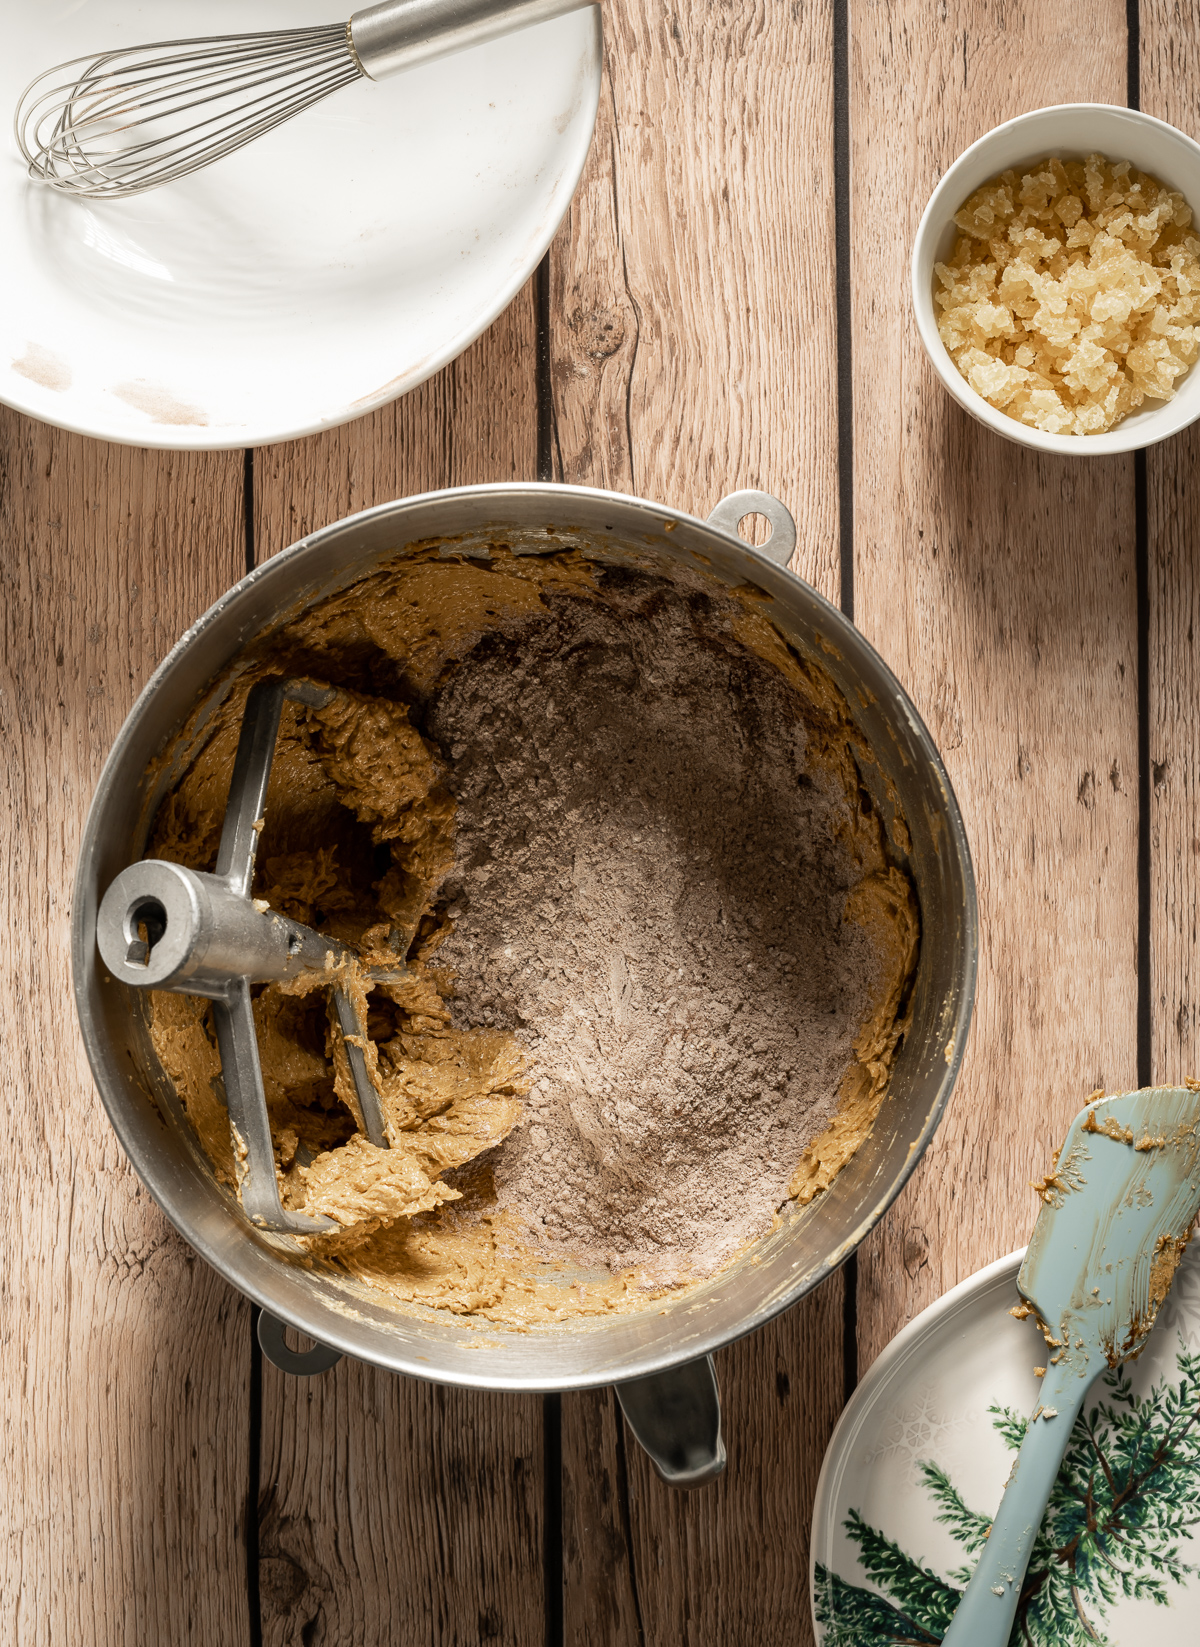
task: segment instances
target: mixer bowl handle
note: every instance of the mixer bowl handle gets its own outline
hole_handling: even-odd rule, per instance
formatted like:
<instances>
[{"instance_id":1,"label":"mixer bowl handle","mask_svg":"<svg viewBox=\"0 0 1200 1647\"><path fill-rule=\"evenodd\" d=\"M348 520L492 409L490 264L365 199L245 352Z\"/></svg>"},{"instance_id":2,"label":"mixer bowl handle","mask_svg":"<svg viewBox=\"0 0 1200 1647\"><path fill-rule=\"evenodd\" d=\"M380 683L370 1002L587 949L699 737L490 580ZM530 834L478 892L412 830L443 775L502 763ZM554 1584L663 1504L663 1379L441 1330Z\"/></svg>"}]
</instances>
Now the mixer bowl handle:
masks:
<instances>
[{"instance_id":1,"label":"mixer bowl handle","mask_svg":"<svg viewBox=\"0 0 1200 1647\"><path fill-rule=\"evenodd\" d=\"M341 1352L317 1341L309 1351L294 1351L286 1344L284 1323L263 1308L258 1314L257 1334L260 1347L266 1358L281 1371L296 1376L312 1376L330 1370L342 1357Z\"/></svg>"},{"instance_id":2,"label":"mixer bowl handle","mask_svg":"<svg viewBox=\"0 0 1200 1647\"><path fill-rule=\"evenodd\" d=\"M616 1384L616 1393L629 1428L650 1458L659 1477L670 1486L687 1489L705 1486L721 1475L726 1466L726 1452L721 1433L720 1398L712 1355L707 1355L664 1372Z\"/></svg>"},{"instance_id":3,"label":"mixer bowl handle","mask_svg":"<svg viewBox=\"0 0 1200 1647\"><path fill-rule=\"evenodd\" d=\"M741 521L751 514L762 514L771 526L771 534L759 551L780 566L788 567L797 544L797 534L793 516L783 503L772 494L758 490L746 489L726 495L709 514L708 523L726 532L740 541L739 528Z\"/></svg>"}]
</instances>

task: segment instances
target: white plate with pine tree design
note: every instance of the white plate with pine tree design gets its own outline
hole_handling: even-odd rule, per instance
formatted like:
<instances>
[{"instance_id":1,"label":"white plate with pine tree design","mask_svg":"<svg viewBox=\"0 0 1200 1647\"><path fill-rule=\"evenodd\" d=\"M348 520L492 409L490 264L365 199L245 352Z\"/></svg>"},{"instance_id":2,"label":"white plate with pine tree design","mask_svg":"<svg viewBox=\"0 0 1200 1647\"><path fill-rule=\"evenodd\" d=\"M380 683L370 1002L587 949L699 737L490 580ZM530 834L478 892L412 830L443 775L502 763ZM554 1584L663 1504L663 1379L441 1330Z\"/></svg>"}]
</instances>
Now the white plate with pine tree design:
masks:
<instances>
[{"instance_id":1,"label":"white plate with pine tree design","mask_svg":"<svg viewBox=\"0 0 1200 1647\"><path fill-rule=\"evenodd\" d=\"M999 1502L1039 1386L1033 1370L1045 1346L1033 1323L1011 1318L1022 1251L981 1270L913 1321L877 1359L841 1417L824 1461L814 1509L811 1586L817 1640L824 1647L880 1647L940 1643ZM1009 1647L1143 1647L1196 1647L1200 1609L1200 1245L1198 1240L1186 1255L1141 1360L1101 1379L1075 1428L1034 1552Z\"/></svg>"}]
</instances>

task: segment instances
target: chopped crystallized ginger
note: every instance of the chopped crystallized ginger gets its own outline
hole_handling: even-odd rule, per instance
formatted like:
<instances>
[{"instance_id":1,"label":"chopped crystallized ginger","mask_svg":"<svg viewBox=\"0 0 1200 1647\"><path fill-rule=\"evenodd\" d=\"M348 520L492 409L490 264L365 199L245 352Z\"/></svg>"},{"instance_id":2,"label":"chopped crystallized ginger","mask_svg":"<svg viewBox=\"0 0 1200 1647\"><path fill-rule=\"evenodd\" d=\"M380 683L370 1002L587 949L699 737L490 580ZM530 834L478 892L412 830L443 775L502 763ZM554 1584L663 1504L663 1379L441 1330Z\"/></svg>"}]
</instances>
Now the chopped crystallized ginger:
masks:
<instances>
[{"instance_id":1,"label":"chopped crystallized ginger","mask_svg":"<svg viewBox=\"0 0 1200 1647\"><path fill-rule=\"evenodd\" d=\"M1104 432L1148 401L1168 401L1200 351L1200 237L1192 229L1192 210L1180 194L1129 165L1092 154L1085 162L1046 158L1021 173L1008 170L975 191L953 218L961 232L949 263L934 266L939 334L963 376L991 405L1023 423L1048 433L1082 435Z\"/></svg>"}]
</instances>

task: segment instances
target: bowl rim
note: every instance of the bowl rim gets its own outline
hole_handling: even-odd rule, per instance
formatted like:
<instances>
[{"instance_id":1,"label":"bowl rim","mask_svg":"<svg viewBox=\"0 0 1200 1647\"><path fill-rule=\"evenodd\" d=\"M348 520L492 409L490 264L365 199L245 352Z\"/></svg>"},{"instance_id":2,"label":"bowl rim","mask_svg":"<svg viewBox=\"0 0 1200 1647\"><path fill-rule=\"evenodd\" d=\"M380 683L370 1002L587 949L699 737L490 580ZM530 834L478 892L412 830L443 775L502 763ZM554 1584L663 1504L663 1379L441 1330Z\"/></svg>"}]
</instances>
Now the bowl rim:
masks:
<instances>
[{"instance_id":1,"label":"bowl rim","mask_svg":"<svg viewBox=\"0 0 1200 1647\"><path fill-rule=\"evenodd\" d=\"M1161 403L1150 411L1155 423L1139 425L1127 417L1109 431L1095 435L1057 435L1034 429L994 407L967 382L948 353L935 323L931 283L923 277L921 265L935 230L935 221L948 195L955 193L963 170L998 139L1045 115L1072 113L1108 114L1165 135L1191 150L1200 171L1200 143L1178 127L1136 108L1106 103L1080 102L1048 105L1022 113L982 134L955 159L934 187L919 220L910 255L910 294L920 339L933 369L952 398L979 422L1009 441L1037 451L1087 458L1137 451L1166 440L1200 418L1200 395L1193 410L1182 416L1172 412L1179 399ZM1200 201L1194 208L1200 223ZM1188 371L1200 371L1200 360ZM1154 426L1160 418L1163 428Z\"/></svg>"},{"instance_id":2,"label":"bowl rim","mask_svg":"<svg viewBox=\"0 0 1200 1647\"><path fill-rule=\"evenodd\" d=\"M913 1174L946 1111L961 1068L973 1015L978 965L978 900L972 857L961 810L935 742L911 698L866 636L814 586L732 532L685 511L628 494L558 483L508 482L447 489L391 500L347 516L304 537L259 566L228 590L177 640L140 692L115 738L98 779L80 841L71 907L72 984L77 1014L95 1087L132 1167L175 1229L225 1280L278 1320L350 1356L404 1375L467 1388L543 1393L597 1387L667 1371L746 1337L789 1309L843 1264L884 1216ZM636 510L673 530L678 524L744 551L762 589L799 583L849 654L868 656L895 693L895 710L930 763L942 794L950 846L960 868L963 887L962 935L956 1007L937 1093L899 1166L855 1228L818 1265L744 1314L735 1326L696 1330L668 1351L641 1350L614 1366L552 1375L533 1366L520 1380L490 1367L488 1357L479 1357L478 1371L433 1366L395 1341L391 1353L379 1353L381 1335L373 1331L369 1352L348 1318L324 1300L307 1296L302 1310L273 1295L269 1282L277 1278L277 1264L249 1241L240 1241L231 1261L211 1209L187 1210L175 1197L177 1177L171 1162L158 1160L139 1134L138 1121L120 1096L116 1059L89 999L93 974L98 970L93 913L85 915L102 814L119 781L122 752L150 711L155 695L192 646L233 607L251 600L261 585L287 580L289 564L303 557L318 558L322 546L360 524L467 499L503 504L506 497L544 500L559 509L544 518L561 520L567 506L579 498Z\"/></svg>"}]
</instances>

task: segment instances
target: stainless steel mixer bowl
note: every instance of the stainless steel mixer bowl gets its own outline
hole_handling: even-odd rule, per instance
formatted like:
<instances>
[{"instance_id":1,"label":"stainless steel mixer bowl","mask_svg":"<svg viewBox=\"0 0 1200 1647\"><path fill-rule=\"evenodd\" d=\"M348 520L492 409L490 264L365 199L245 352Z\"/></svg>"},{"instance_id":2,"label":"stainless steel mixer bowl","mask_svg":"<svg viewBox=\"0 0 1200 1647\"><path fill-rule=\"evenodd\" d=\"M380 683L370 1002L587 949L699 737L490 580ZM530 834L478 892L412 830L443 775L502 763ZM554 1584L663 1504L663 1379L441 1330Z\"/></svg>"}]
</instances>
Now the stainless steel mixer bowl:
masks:
<instances>
[{"instance_id":1,"label":"stainless steel mixer bowl","mask_svg":"<svg viewBox=\"0 0 1200 1647\"><path fill-rule=\"evenodd\" d=\"M644 1377L694 1359L763 1325L821 1282L855 1249L899 1194L943 1114L961 1061L972 1007L976 962L976 903L969 852L960 813L934 743L910 700L873 648L835 608L771 557L790 548L782 532L761 552L736 537L737 509L723 508L724 527L636 498L565 486L497 485L436 493L384 504L310 535L248 576L212 607L172 650L131 710L104 768L84 832L71 920L77 1009L93 1074L113 1125L145 1185L186 1240L230 1282L278 1318L332 1347L397 1372L464 1386L528 1391L579 1388ZM156 806L170 773L148 778L149 767L201 701L221 697L248 641L411 547L434 540L450 554L487 554L489 543L542 555L575 547L603 562L700 569L728 584L752 583L769 598L762 607L793 646L833 675L879 763L863 765L863 781L886 816L899 807L912 840L909 868L920 901L922 935L912 1023L895 1065L890 1091L872 1133L829 1189L716 1278L646 1310L566 1327L517 1332L443 1312L407 1315L335 1272L301 1267L290 1242L257 1229L212 1175L149 1042L143 996L107 978L96 949L96 913L101 896L118 872L142 855Z\"/></svg>"}]
</instances>

